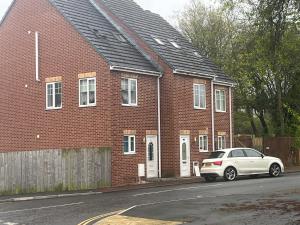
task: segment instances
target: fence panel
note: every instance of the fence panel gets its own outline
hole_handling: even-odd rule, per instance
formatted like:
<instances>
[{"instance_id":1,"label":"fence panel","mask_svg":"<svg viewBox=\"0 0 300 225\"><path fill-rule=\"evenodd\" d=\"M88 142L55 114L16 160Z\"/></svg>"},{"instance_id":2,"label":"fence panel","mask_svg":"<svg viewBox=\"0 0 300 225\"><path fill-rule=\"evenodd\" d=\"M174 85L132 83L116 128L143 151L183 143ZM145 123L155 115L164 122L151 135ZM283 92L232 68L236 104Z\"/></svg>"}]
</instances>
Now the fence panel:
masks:
<instances>
[{"instance_id":1,"label":"fence panel","mask_svg":"<svg viewBox=\"0 0 300 225\"><path fill-rule=\"evenodd\" d=\"M94 149L54 150L28 151L18 152L10 152L0 153L0 194L14 194L25 193L79 190L92 189L111 186L111 149L107 148L92 148Z\"/></svg>"}]
</instances>

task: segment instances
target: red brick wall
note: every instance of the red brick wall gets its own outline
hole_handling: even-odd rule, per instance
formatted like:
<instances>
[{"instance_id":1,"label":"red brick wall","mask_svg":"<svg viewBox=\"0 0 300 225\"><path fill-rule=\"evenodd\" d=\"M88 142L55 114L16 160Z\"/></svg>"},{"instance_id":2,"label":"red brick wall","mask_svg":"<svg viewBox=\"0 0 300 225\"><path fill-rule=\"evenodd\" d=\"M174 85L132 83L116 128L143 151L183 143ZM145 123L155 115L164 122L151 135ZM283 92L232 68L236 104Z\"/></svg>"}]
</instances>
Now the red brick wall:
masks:
<instances>
[{"instance_id":1,"label":"red brick wall","mask_svg":"<svg viewBox=\"0 0 300 225\"><path fill-rule=\"evenodd\" d=\"M13 150L24 150L58 148L67 148L111 146L111 103L110 99L111 93L110 72L108 66L91 47L56 10L47 0L18 0L0 28L1 39L0 44L1 53L0 58L0 121L1 126L0 135L0 150L4 151ZM97 106L89 108L78 108L78 74L84 72L93 72L97 72ZM46 111L45 84L46 77L62 76L63 108L59 110ZM40 82L35 81L35 64L34 31L38 31L40 35ZM40 139L36 139L37 135L40 135Z\"/></svg>"},{"instance_id":2,"label":"red brick wall","mask_svg":"<svg viewBox=\"0 0 300 225\"><path fill-rule=\"evenodd\" d=\"M2 52L0 56L0 116L0 151L14 151L69 148L104 147L112 147L112 185L120 185L135 181L137 177L137 163L145 163L146 157L146 144L142 141L146 135L146 130L157 130L157 77L138 75L138 107L121 107L121 75L118 71L110 74L109 67L106 63L72 26L45 0L37 2L33 0L18 0L3 24L0 28L0 48ZM78 73L97 72L97 107L79 108L78 103ZM45 78L62 76L63 108L59 110L46 111L45 93L46 87ZM125 156L122 151L123 131L127 129L137 130L136 143L137 154L132 156ZM34 31L38 31L40 35L40 57L41 65L40 82L35 81ZM36 139L39 134L41 139ZM29 29L32 33L28 34Z\"/></svg>"},{"instance_id":3,"label":"red brick wall","mask_svg":"<svg viewBox=\"0 0 300 225\"><path fill-rule=\"evenodd\" d=\"M137 163L145 163L146 157L146 144L142 141L146 135L146 130L157 130L157 77L138 75L138 107L122 107L121 102L121 74L116 72L110 74L108 65L68 22L45 0L18 0L8 16L0 28L0 47L1 51L0 60L0 151L36 150L41 149L95 147L112 147L112 185L120 185L133 182L137 179ZM193 109L193 77L174 75L171 69L143 41L139 39L139 44L156 60L164 70L164 75L161 79L161 121L162 171L163 175L179 175L179 142L180 130L191 130L191 161L202 160L207 154L198 152L198 141L194 142L199 130L209 127L209 149L212 145L211 136L211 112L210 81L207 79L207 109L202 111ZM78 73L97 72L97 106L88 108L78 108ZM62 76L63 92L63 108L59 110L45 111L45 77ZM136 154L132 156L125 156L122 151L123 131L128 129L136 131ZM40 74L41 82L35 82L34 31L38 31L40 35ZM227 113L216 113L216 137L219 130L229 133L229 114L227 110ZM28 34L29 29L32 33Z\"/></svg>"},{"instance_id":4,"label":"red brick wall","mask_svg":"<svg viewBox=\"0 0 300 225\"><path fill-rule=\"evenodd\" d=\"M211 85L210 80L207 79L206 89L207 91L207 110L195 110L193 106L193 77L186 76L174 75L170 66L152 49L131 29L122 21L111 12L102 2L98 0L97 4L109 15L111 19L121 27L150 58L162 68L164 72L161 81L161 136L162 176L180 176L180 130L190 130L191 148L191 161L201 161L207 157L209 153L200 153L198 141L199 131L200 130L208 128L209 146L210 151L212 148L211 93ZM228 145L230 140L229 135L230 128L229 123L229 114L228 87L223 87L227 90L226 94L227 98L227 113L215 113L215 122L216 126L215 135L215 139L217 136L217 131L222 131L227 133L226 141ZM195 136L197 139L196 143L194 140Z\"/></svg>"},{"instance_id":5,"label":"red brick wall","mask_svg":"<svg viewBox=\"0 0 300 225\"><path fill-rule=\"evenodd\" d=\"M129 74L116 74L112 73L112 92L114 93L113 102L112 120L113 160L112 167L113 185L123 184L136 182L138 178L138 164L141 163L146 164L146 144L144 140L147 130L157 130L158 121L157 120L157 77L144 75L132 75L130 76L137 79L138 105L135 107L122 106L121 87L121 77ZM132 155L124 155L122 147L123 142L124 130L132 130L136 131L136 154Z\"/></svg>"},{"instance_id":6,"label":"red brick wall","mask_svg":"<svg viewBox=\"0 0 300 225\"><path fill-rule=\"evenodd\" d=\"M230 146L230 123L229 104L229 87L222 86L218 85L214 85L214 89L218 89L225 90L226 96L226 112L216 112L215 110L215 149L217 149L217 142L218 132L226 132L226 147L229 148Z\"/></svg>"}]
</instances>

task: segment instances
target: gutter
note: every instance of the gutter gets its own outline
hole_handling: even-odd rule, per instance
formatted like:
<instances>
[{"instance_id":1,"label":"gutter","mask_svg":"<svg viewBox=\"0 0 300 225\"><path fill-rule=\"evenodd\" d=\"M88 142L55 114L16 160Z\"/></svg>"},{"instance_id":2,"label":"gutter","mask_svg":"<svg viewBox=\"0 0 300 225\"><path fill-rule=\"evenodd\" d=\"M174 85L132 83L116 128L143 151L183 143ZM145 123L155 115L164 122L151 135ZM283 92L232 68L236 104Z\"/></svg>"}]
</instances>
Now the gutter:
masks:
<instances>
[{"instance_id":1,"label":"gutter","mask_svg":"<svg viewBox=\"0 0 300 225\"><path fill-rule=\"evenodd\" d=\"M215 79L216 75L207 74L203 73L200 73L188 71L175 69L174 71L173 69L173 74L178 74L191 76L198 77L206 78L207 80L207 78L210 79Z\"/></svg>"},{"instance_id":2,"label":"gutter","mask_svg":"<svg viewBox=\"0 0 300 225\"><path fill-rule=\"evenodd\" d=\"M235 87L237 84L233 82L218 81L214 80L213 83L219 85L231 87Z\"/></svg>"},{"instance_id":3,"label":"gutter","mask_svg":"<svg viewBox=\"0 0 300 225\"><path fill-rule=\"evenodd\" d=\"M113 71L117 71L133 73L141 74L145 75L160 76L161 76L161 72L152 71L137 69L127 67L115 66L110 66L110 70Z\"/></svg>"}]
</instances>

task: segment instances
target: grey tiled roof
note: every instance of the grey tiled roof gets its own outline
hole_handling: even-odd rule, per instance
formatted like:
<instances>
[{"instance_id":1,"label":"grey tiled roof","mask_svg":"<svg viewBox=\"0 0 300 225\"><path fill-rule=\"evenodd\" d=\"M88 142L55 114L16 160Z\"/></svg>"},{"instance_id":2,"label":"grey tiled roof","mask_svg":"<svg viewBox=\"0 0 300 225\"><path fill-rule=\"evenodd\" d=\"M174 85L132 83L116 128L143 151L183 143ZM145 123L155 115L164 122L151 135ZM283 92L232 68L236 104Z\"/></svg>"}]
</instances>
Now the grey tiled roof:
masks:
<instances>
[{"instance_id":1,"label":"grey tiled roof","mask_svg":"<svg viewBox=\"0 0 300 225\"><path fill-rule=\"evenodd\" d=\"M134 47L127 41L125 43L117 39L116 35L120 34L108 20L100 13L96 9L88 0L49 0L60 12L76 29L104 58L111 66L128 67L128 68L158 72L158 70Z\"/></svg>"},{"instance_id":2,"label":"grey tiled roof","mask_svg":"<svg viewBox=\"0 0 300 225\"><path fill-rule=\"evenodd\" d=\"M192 44L185 39L181 34L160 16L149 11L143 9L132 0L101 0L111 11L111 12L121 20L134 31L158 54L165 60L165 62L175 70L182 70L194 73L209 75L216 75L218 81L232 82L233 81L210 60L205 57L197 56L195 54L196 49L193 48ZM174 47L169 40L173 40L182 47L179 49ZM153 38L154 36L162 40L165 44L163 45L158 44Z\"/></svg>"}]
</instances>

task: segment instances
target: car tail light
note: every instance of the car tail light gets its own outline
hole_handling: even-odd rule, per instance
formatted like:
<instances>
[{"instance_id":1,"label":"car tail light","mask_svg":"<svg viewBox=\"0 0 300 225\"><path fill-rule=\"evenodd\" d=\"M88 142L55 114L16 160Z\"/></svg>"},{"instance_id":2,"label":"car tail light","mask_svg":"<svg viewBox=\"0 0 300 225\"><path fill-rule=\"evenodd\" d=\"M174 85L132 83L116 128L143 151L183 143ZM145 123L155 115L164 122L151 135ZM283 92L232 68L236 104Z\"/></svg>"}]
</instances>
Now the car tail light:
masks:
<instances>
[{"instance_id":1,"label":"car tail light","mask_svg":"<svg viewBox=\"0 0 300 225\"><path fill-rule=\"evenodd\" d=\"M218 166L222 166L222 161L217 161L212 163L215 165Z\"/></svg>"}]
</instances>

